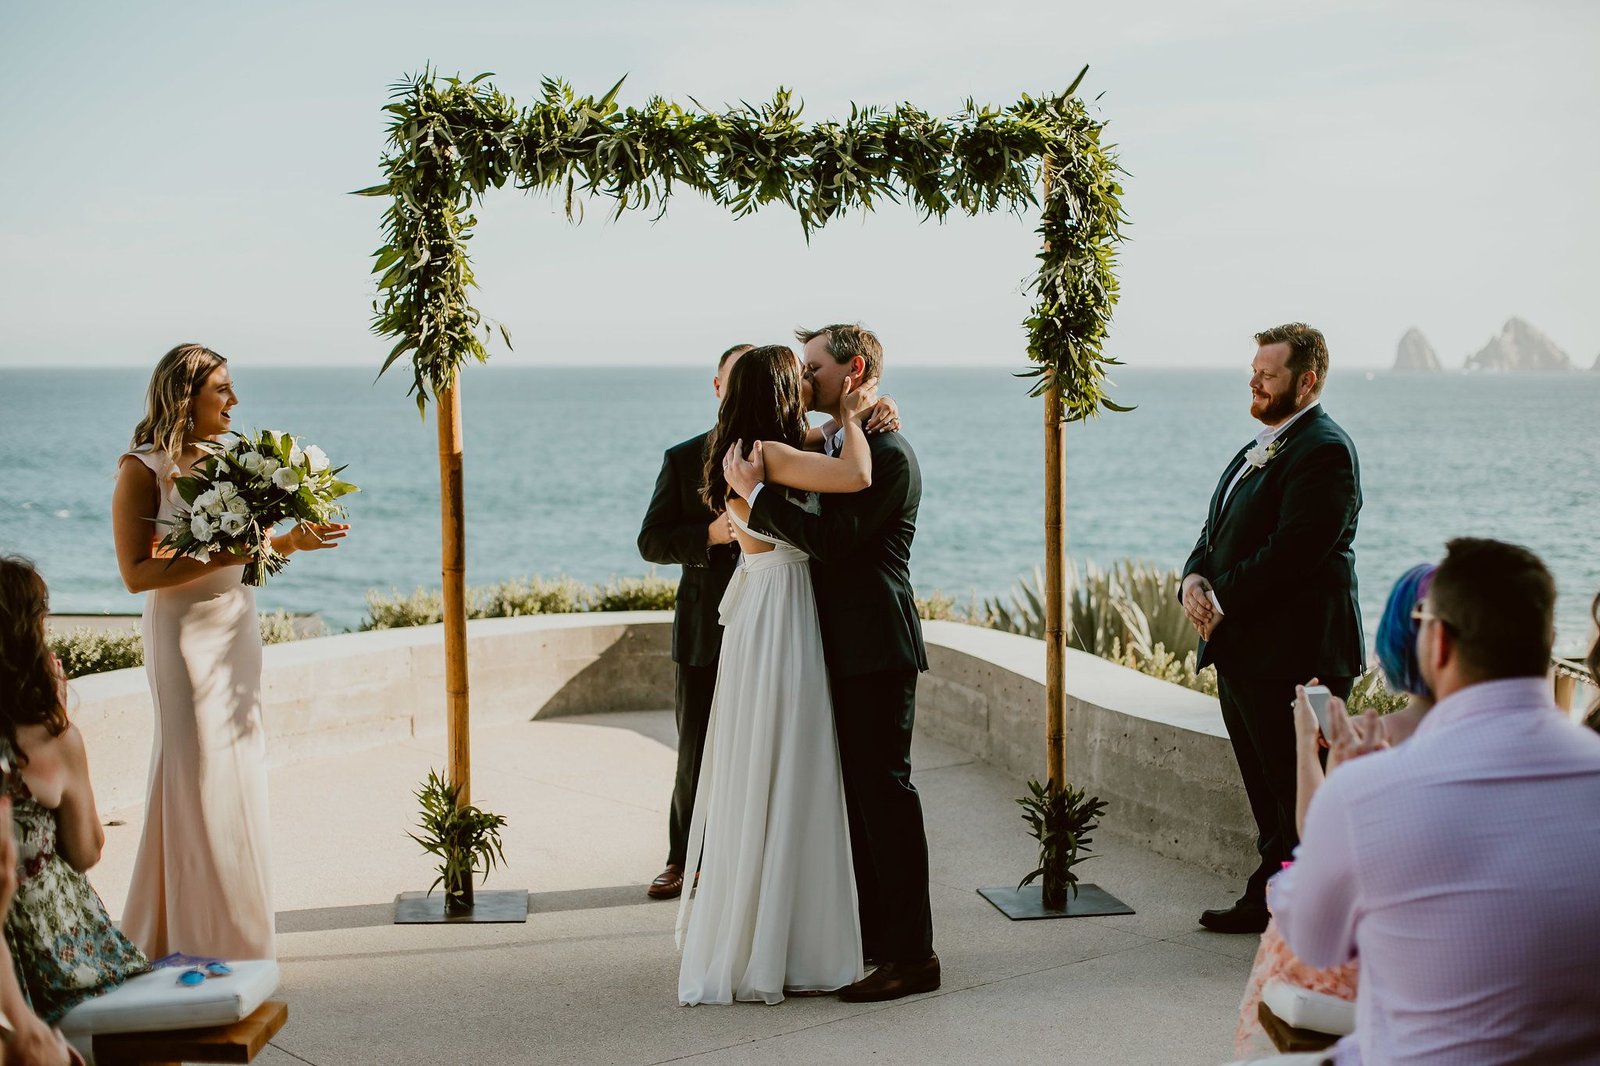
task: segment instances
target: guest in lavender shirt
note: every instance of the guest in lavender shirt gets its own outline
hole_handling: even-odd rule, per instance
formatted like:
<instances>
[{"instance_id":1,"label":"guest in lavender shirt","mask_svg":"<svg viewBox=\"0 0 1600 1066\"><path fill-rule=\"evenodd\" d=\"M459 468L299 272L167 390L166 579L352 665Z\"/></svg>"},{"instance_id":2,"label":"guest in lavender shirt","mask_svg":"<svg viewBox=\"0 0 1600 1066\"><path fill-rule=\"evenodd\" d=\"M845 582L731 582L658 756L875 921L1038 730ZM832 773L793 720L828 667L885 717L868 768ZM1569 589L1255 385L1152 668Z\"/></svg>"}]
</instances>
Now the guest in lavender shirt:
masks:
<instances>
[{"instance_id":1,"label":"guest in lavender shirt","mask_svg":"<svg viewBox=\"0 0 1600 1066\"><path fill-rule=\"evenodd\" d=\"M1419 616L1418 660L1437 701L1406 744L1341 765L1313 799L1295 865L1273 882L1271 907L1288 945L1304 962L1325 968L1359 955L1362 966L1355 1033L1333 1049L1336 1063L1600 1063L1600 907L1594 904L1600 861L1600 737L1574 723L1555 706L1547 674L1553 637L1554 582L1540 560L1522 548L1487 540L1451 540ZM1382 735L1368 730L1374 747Z\"/></svg>"}]
</instances>

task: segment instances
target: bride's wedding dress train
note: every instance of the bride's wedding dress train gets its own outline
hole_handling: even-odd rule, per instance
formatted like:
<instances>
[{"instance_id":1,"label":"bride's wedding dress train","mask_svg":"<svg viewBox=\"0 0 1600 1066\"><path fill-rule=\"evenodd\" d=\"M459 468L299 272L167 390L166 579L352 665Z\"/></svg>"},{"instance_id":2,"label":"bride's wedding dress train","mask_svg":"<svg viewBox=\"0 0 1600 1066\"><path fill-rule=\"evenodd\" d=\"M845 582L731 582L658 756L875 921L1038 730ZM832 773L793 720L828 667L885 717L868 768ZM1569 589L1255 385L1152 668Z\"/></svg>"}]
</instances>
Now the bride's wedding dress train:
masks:
<instances>
[{"instance_id":1,"label":"bride's wedding dress train","mask_svg":"<svg viewBox=\"0 0 1600 1066\"><path fill-rule=\"evenodd\" d=\"M807 556L792 546L756 533L731 516L749 535L776 545L771 552L745 554L722 601L723 645L689 839L687 875L676 935L682 950L679 984L680 1003L782 1002L785 991L826 991L849 985L862 977L861 939L842 778L826 670ZM697 855L701 856L698 886L693 879Z\"/></svg>"}]
</instances>

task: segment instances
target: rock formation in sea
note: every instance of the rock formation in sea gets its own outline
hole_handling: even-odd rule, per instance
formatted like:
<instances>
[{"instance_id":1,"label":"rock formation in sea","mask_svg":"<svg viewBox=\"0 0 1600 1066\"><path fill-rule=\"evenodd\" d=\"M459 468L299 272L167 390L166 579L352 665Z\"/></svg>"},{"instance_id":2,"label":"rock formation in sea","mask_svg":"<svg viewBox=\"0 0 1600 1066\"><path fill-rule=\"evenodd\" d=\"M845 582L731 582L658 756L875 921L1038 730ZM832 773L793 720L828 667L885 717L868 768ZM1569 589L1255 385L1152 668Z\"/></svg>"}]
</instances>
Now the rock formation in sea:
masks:
<instances>
[{"instance_id":1,"label":"rock formation in sea","mask_svg":"<svg viewBox=\"0 0 1600 1066\"><path fill-rule=\"evenodd\" d=\"M1513 317L1507 321L1500 333L1467 360L1465 368L1470 371L1513 373L1567 372L1575 369L1572 358L1548 337L1522 319Z\"/></svg>"},{"instance_id":2,"label":"rock formation in sea","mask_svg":"<svg viewBox=\"0 0 1600 1066\"><path fill-rule=\"evenodd\" d=\"M1436 353L1419 329L1412 327L1400 338L1393 370L1398 371L1414 372L1418 371L1435 372L1442 370L1442 366Z\"/></svg>"}]
</instances>

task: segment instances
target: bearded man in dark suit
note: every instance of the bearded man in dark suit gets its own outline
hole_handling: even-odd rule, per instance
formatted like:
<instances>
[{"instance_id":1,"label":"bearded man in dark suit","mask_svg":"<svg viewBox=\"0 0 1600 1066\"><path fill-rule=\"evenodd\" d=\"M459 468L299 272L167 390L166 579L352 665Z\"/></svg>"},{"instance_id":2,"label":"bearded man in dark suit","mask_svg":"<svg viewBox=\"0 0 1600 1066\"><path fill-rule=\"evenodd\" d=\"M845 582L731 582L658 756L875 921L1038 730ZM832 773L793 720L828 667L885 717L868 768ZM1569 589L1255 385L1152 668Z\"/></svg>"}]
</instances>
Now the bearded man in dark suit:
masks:
<instances>
[{"instance_id":1,"label":"bearded man in dark suit","mask_svg":"<svg viewBox=\"0 0 1600 1066\"><path fill-rule=\"evenodd\" d=\"M686 845L716 679L722 634L718 607L740 557L726 514L714 515L701 499L707 431L667 449L637 543L644 560L660 565L679 564L683 567L675 602L671 653L676 667L675 709L679 738L677 766L669 818L669 850L665 868L646 890L651 899L670 899L679 896L683 887ZM753 346L739 343L721 354L712 388L720 403L724 383L738 358Z\"/></svg>"},{"instance_id":2,"label":"bearded man in dark suit","mask_svg":"<svg viewBox=\"0 0 1600 1066\"><path fill-rule=\"evenodd\" d=\"M1183 569L1182 605L1201 636L1199 665L1216 664L1221 707L1258 832L1259 865L1233 907L1203 912L1199 924L1216 932L1259 933L1267 926L1266 884L1296 847L1295 686L1316 678L1343 699L1364 667L1364 652L1352 545L1362 502L1358 456L1350 437L1321 407L1320 398L1328 371L1328 348L1321 332L1300 322L1257 332L1251 382L1251 415L1266 428L1234 456L1217 485L1201 535Z\"/></svg>"}]
</instances>

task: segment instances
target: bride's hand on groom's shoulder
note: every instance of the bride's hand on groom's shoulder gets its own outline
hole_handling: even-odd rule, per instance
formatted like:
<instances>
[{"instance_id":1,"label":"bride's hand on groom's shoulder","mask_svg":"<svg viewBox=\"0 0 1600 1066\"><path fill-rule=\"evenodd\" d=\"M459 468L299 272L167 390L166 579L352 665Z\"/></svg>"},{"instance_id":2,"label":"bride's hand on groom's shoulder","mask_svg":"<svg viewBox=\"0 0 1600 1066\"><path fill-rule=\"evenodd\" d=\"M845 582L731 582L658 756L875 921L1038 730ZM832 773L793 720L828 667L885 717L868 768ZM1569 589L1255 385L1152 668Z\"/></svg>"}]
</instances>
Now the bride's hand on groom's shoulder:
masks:
<instances>
[{"instance_id":1,"label":"bride's hand on groom's shoulder","mask_svg":"<svg viewBox=\"0 0 1600 1066\"><path fill-rule=\"evenodd\" d=\"M863 427L866 434L874 435L886 432L896 432L902 427L897 404L889 395L877 396L875 404L868 410L866 420Z\"/></svg>"}]
</instances>

